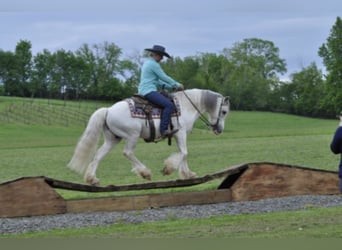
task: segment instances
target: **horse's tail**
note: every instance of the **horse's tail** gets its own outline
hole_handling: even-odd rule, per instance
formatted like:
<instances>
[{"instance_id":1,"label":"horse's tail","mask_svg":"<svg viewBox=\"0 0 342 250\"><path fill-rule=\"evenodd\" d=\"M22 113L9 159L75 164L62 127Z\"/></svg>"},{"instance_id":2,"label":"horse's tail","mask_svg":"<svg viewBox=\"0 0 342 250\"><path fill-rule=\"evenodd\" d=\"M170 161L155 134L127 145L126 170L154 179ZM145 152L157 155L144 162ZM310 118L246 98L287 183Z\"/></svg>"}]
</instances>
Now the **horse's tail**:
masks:
<instances>
[{"instance_id":1,"label":"horse's tail","mask_svg":"<svg viewBox=\"0 0 342 250\"><path fill-rule=\"evenodd\" d=\"M78 143L76 147L72 158L68 164L68 167L72 170L80 174L84 174L89 163L94 155L97 148L98 141L100 137L100 134L103 129L105 122L107 112L108 108L100 108L94 112L90 118L86 128Z\"/></svg>"}]
</instances>

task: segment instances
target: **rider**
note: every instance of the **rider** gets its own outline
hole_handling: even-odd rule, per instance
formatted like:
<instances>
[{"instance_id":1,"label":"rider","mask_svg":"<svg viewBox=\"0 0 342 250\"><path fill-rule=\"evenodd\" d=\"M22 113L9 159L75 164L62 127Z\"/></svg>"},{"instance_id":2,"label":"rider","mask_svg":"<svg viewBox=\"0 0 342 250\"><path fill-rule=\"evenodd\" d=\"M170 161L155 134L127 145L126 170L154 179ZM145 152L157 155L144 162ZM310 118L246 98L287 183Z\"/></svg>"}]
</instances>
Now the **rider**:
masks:
<instances>
[{"instance_id":1,"label":"rider","mask_svg":"<svg viewBox=\"0 0 342 250\"><path fill-rule=\"evenodd\" d=\"M138 89L138 93L154 104L155 104L163 108L160 125L160 133L163 138L170 136L177 132L178 130L169 131L168 128L171 119L171 115L175 108L174 104L166 97L157 91L157 87L172 89L184 90L184 86L173 79L166 74L161 67L159 63L163 58L165 56L170 58L170 55L166 52L164 47L159 45L154 45L153 48L144 49L150 52L150 57L143 65L141 71L141 78L140 83Z\"/></svg>"},{"instance_id":2,"label":"rider","mask_svg":"<svg viewBox=\"0 0 342 250\"><path fill-rule=\"evenodd\" d=\"M338 116L340 120L339 127L337 128L332 141L330 147L333 153L337 154L341 154L340 164L339 165L339 169L340 187L340 191L342 194L342 110Z\"/></svg>"}]
</instances>

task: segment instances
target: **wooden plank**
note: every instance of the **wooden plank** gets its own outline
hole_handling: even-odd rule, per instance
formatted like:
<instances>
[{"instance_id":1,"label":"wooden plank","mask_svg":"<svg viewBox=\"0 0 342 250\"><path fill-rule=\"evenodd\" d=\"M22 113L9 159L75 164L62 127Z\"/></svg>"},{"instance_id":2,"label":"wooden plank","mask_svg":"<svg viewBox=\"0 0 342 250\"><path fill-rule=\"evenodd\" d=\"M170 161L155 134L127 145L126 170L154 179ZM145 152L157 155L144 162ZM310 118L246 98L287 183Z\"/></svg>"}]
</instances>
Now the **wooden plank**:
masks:
<instances>
[{"instance_id":1,"label":"wooden plank","mask_svg":"<svg viewBox=\"0 0 342 250\"><path fill-rule=\"evenodd\" d=\"M43 215L65 213L66 211L66 202L59 194L46 183L43 177L36 177L32 178L24 178L13 181L0 184L0 217L17 217L24 216Z\"/></svg>"},{"instance_id":2,"label":"wooden plank","mask_svg":"<svg viewBox=\"0 0 342 250\"><path fill-rule=\"evenodd\" d=\"M248 166L245 164L227 168L223 170L213 174L209 174L202 177L192 178L192 179L164 181L156 182L151 182L135 184L123 185L94 186L70 182L44 177L46 182L52 187L54 188L70 190L78 191L93 192L107 192L128 191L137 190L160 189L166 188L185 187L197 185L211 181L215 179L223 178L230 175L235 174L246 168Z\"/></svg>"},{"instance_id":3,"label":"wooden plank","mask_svg":"<svg viewBox=\"0 0 342 250\"><path fill-rule=\"evenodd\" d=\"M73 200L67 200L67 212L72 213L106 211L123 211L138 210L171 206L191 205L208 204L232 201L231 200L231 193L229 189L224 189L220 190L190 192L168 193L157 194L139 195L119 197Z\"/></svg>"},{"instance_id":4,"label":"wooden plank","mask_svg":"<svg viewBox=\"0 0 342 250\"><path fill-rule=\"evenodd\" d=\"M220 190L201 191L181 192L170 193L158 194L154 194L148 195L149 205L150 208L155 208L171 206L197 205L204 204L211 204L216 203L227 202L231 201L231 190L227 189L222 189Z\"/></svg>"},{"instance_id":5,"label":"wooden plank","mask_svg":"<svg viewBox=\"0 0 342 250\"><path fill-rule=\"evenodd\" d=\"M337 172L331 171L327 171L279 164L265 163L256 163L254 164L249 164L249 168L241 175L231 187L232 193L232 200L237 201L256 200L260 199L299 195L322 195L339 194L339 180Z\"/></svg>"},{"instance_id":6,"label":"wooden plank","mask_svg":"<svg viewBox=\"0 0 342 250\"><path fill-rule=\"evenodd\" d=\"M93 212L102 211L122 211L133 210L134 208L134 203L132 198L130 197L109 197L107 198L96 198L92 199L72 200L68 200L66 201L67 205L67 212L70 213Z\"/></svg>"}]
</instances>

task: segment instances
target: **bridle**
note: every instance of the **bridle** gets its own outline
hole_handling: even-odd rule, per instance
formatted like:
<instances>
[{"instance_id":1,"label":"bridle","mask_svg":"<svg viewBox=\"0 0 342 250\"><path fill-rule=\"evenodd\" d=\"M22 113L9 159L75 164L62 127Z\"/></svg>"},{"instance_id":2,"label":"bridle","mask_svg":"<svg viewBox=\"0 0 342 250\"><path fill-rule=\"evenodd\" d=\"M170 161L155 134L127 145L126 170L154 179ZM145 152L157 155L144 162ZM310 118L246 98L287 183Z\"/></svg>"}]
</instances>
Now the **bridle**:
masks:
<instances>
[{"instance_id":1,"label":"bridle","mask_svg":"<svg viewBox=\"0 0 342 250\"><path fill-rule=\"evenodd\" d=\"M217 117L217 120L215 124L211 124L209 120L206 117L193 102L189 96L188 96L184 90L182 91L188 100L199 114L200 115L199 117L202 122L209 128L213 129L214 130L218 128L218 124L220 119L220 115L222 111L222 107L224 103L224 99L222 96L221 99L222 99L221 102Z\"/></svg>"}]
</instances>

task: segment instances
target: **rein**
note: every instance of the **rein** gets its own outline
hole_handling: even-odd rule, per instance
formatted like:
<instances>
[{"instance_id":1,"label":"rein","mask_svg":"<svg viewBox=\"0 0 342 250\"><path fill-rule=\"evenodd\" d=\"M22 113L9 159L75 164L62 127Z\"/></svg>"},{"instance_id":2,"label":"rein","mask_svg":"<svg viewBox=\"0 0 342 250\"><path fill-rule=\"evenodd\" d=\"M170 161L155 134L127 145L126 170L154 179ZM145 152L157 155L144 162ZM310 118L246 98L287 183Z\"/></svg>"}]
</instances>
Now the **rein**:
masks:
<instances>
[{"instance_id":1,"label":"rein","mask_svg":"<svg viewBox=\"0 0 342 250\"><path fill-rule=\"evenodd\" d=\"M218 116L216 124L214 124L214 125L210 123L210 122L206 117L193 102L189 96L188 96L184 90L183 91L184 94L188 100L199 114L201 116L199 117L202 122L209 128L213 128L217 127L217 126L219 122L219 116L222 106L222 102L221 105Z\"/></svg>"}]
</instances>

